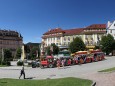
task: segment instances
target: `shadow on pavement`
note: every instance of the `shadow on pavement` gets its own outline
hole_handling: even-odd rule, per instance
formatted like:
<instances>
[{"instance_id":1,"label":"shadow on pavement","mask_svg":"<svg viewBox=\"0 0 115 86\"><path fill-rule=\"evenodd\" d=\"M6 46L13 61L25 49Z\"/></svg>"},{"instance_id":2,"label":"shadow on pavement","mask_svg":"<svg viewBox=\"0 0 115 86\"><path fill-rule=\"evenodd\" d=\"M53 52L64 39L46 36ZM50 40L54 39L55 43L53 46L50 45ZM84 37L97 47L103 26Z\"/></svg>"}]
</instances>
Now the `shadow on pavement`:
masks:
<instances>
[{"instance_id":1,"label":"shadow on pavement","mask_svg":"<svg viewBox=\"0 0 115 86\"><path fill-rule=\"evenodd\" d=\"M32 79L36 77L26 77L28 78L24 78L27 79Z\"/></svg>"}]
</instances>

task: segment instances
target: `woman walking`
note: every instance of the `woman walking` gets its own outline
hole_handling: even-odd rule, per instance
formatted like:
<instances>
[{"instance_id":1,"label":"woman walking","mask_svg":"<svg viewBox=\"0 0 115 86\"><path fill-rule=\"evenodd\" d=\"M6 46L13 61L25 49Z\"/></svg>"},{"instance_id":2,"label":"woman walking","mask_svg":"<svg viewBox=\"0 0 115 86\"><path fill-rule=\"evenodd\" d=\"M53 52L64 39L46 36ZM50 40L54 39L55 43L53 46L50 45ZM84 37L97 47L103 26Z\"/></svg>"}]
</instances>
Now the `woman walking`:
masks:
<instances>
[{"instance_id":1,"label":"woman walking","mask_svg":"<svg viewBox=\"0 0 115 86\"><path fill-rule=\"evenodd\" d=\"M24 66L22 66L22 67L19 78L19 80L22 75L23 75L24 80L25 79L25 75Z\"/></svg>"}]
</instances>

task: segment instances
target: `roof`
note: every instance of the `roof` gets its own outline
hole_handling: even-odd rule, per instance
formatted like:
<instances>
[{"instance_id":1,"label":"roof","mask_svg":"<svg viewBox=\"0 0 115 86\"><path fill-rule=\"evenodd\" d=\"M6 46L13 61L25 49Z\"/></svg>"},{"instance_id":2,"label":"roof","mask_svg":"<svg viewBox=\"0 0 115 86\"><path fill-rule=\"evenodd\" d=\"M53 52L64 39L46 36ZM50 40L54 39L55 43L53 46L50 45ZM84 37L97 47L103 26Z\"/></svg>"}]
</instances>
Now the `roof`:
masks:
<instances>
[{"instance_id":1,"label":"roof","mask_svg":"<svg viewBox=\"0 0 115 86\"><path fill-rule=\"evenodd\" d=\"M60 28L54 28L56 29L52 29L42 35L52 34L50 33L54 33L65 32Z\"/></svg>"},{"instance_id":2,"label":"roof","mask_svg":"<svg viewBox=\"0 0 115 86\"><path fill-rule=\"evenodd\" d=\"M78 28L74 29L65 30L64 29L65 35L70 35L79 34L85 29L83 28Z\"/></svg>"},{"instance_id":3,"label":"roof","mask_svg":"<svg viewBox=\"0 0 115 86\"><path fill-rule=\"evenodd\" d=\"M19 37L23 38L20 33L16 32L18 31L8 30L4 30L6 29L2 30L0 28L0 36L4 36L13 37Z\"/></svg>"},{"instance_id":4,"label":"roof","mask_svg":"<svg viewBox=\"0 0 115 86\"><path fill-rule=\"evenodd\" d=\"M105 29L106 28L106 24L93 24L85 28L92 29L96 29L101 28Z\"/></svg>"},{"instance_id":5,"label":"roof","mask_svg":"<svg viewBox=\"0 0 115 86\"><path fill-rule=\"evenodd\" d=\"M54 34L55 33L61 33L59 32L64 33L64 35L72 35L76 34L74 35L84 33L84 30L94 29L98 30L96 29L106 29L106 24L93 24L85 28L77 28L73 29L63 30L60 28L58 28L52 29L42 35ZM106 31L93 31L93 33L106 33ZM41 37L44 38L44 37L45 36ZM92 33L91 31L90 33ZM47 37L46 36L46 38L47 38Z\"/></svg>"}]
</instances>

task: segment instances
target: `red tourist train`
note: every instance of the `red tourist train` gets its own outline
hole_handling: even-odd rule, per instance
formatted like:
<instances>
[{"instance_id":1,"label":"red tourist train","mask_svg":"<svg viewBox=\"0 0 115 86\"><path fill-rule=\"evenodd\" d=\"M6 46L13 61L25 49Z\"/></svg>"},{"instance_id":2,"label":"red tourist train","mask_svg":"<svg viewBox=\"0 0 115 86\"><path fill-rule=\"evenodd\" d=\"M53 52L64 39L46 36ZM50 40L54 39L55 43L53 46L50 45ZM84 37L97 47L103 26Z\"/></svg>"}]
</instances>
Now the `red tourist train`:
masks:
<instances>
[{"instance_id":1,"label":"red tourist train","mask_svg":"<svg viewBox=\"0 0 115 86\"><path fill-rule=\"evenodd\" d=\"M40 66L41 68L48 67L50 68L57 67L57 63L61 65L59 66L62 66L62 62L61 64L62 60L64 60L64 66L68 66L72 65L81 64L87 63L100 61L105 59L105 56L103 52L99 50L93 50L91 51L79 51L75 53L72 57L68 58L60 57L62 58L57 58L57 59L52 56L46 56L46 58L42 59L40 62Z\"/></svg>"},{"instance_id":2,"label":"red tourist train","mask_svg":"<svg viewBox=\"0 0 115 86\"><path fill-rule=\"evenodd\" d=\"M80 51L75 53L74 58L74 64L80 64L87 63L100 61L106 58L103 57L105 57L104 53L102 51L98 50L94 50L92 51Z\"/></svg>"}]
</instances>

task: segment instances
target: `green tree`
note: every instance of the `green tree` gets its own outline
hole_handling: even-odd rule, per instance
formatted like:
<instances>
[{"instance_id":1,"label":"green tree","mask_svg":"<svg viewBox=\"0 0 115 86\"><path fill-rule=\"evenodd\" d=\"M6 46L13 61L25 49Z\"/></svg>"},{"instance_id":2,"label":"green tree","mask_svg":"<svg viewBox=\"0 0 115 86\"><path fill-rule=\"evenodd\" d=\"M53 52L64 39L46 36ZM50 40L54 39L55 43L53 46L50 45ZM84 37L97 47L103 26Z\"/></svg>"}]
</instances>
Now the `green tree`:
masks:
<instances>
[{"instance_id":1,"label":"green tree","mask_svg":"<svg viewBox=\"0 0 115 86\"><path fill-rule=\"evenodd\" d=\"M17 47L16 54L16 58L19 59L21 58L22 49L19 47L18 49Z\"/></svg>"},{"instance_id":2,"label":"green tree","mask_svg":"<svg viewBox=\"0 0 115 86\"><path fill-rule=\"evenodd\" d=\"M51 53L50 46L47 47L45 53L46 51L47 55L51 55Z\"/></svg>"},{"instance_id":3,"label":"green tree","mask_svg":"<svg viewBox=\"0 0 115 86\"><path fill-rule=\"evenodd\" d=\"M10 61L12 58L12 54L11 50L8 49L4 49L4 61Z\"/></svg>"},{"instance_id":4,"label":"green tree","mask_svg":"<svg viewBox=\"0 0 115 86\"><path fill-rule=\"evenodd\" d=\"M111 35L109 34L105 36L102 36L100 43L100 48L101 46L102 51L106 53L106 55L110 55L108 54L111 53L113 49L112 47L114 46L112 46L114 42L114 37Z\"/></svg>"},{"instance_id":5,"label":"green tree","mask_svg":"<svg viewBox=\"0 0 115 86\"><path fill-rule=\"evenodd\" d=\"M50 47L49 45L46 49L46 51L47 55L51 55L51 54L55 55L58 54L59 50L59 47L57 46L53 43L53 45L52 43Z\"/></svg>"},{"instance_id":6,"label":"green tree","mask_svg":"<svg viewBox=\"0 0 115 86\"><path fill-rule=\"evenodd\" d=\"M71 53L76 53L74 52L85 50L86 48L85 44L84 43L81 38L77 37L72 41L74 42L71 42L69 46L69 51L70 49Z\"/></svg>"},{"instance_id":7,"label":"green tree","mask_svg":"<svg viewBox=\"0 0 115 86\"><path fill-rule=\"evenodd\" d=\"M30 47L28 45L24 45L24 48L26 53L30 53Z\"/></svg>"},{"instance_id":8,"label":"green tree","mask_svg":"<svg viewBox=\"0 0 115 86\"><path fill-rule=\"evenodd\" d=\"M54 56L55 55L58 54L59 50L59 47L57 46L53 43L52 45L51 43L51 46L53 50L52 52Z\"/></svg>"},{"instance_id":9,"label":"green tree","mask_svg":"<svg viewBox=\"0 0 115 86\"><path fill-rule=\"evenodd\" d=\"M35 59L37 56L37 54L39 58L40 54L40 50L39 47L33 47L31 51L30 50L30 55L32 59Z\"/></svg>"},{"instance_id":10,"label":"green tree","mask_svg":"<svg viewBox=\"0 0 115 86\"><path fill-rule=\"evenodd\" d=\"M114 39L112 46L112 50L115 50L115 41Z\"/></svg>"}]
</instances>

